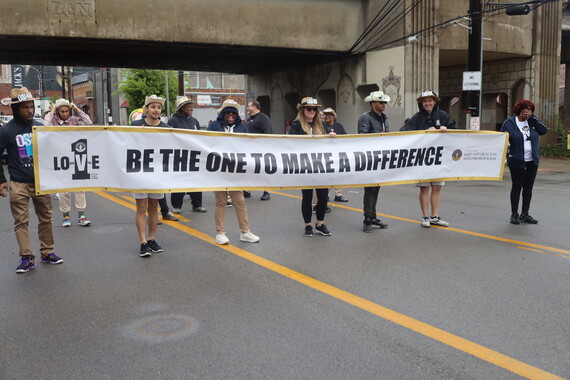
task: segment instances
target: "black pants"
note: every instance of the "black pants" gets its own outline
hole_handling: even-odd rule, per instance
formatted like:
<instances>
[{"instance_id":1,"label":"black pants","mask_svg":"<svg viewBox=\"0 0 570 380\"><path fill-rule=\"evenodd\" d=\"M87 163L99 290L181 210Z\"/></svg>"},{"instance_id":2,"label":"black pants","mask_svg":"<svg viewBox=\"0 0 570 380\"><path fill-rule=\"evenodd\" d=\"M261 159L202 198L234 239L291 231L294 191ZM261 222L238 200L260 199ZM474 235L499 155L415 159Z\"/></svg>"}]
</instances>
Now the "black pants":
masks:
<instances>
[{"instance_id":1,"label":"black pants","mask_svg":"<svg viewBox=\"0 0 570 380\"><path fill-rule=\"evenodd\" d=\"M312 215L312 209L313 189L302 189L302 213L305 223L311 223ZM317 220L322 221L324 220L325 215L328 202L328 189L315 189L317 196L316 212Z\"/></svg>"},{"instance_id":2,"label":"black pants","mask_svg":"<svg viewBox=\"0 0 570 380\"><path fill-rule=\"evenodd\" d=\"M159 200L160 211L163 217L169 213L169 208L166 199L166 195L165 193L163 198Z\"/></svg>"},{"instance_id":3,"label":"black pants","mask_svg":"<svg viewBox=\"0 0 570 380\"><path fill-rule=\"evenodd\" d=\"M376 214L376 206L380 189L380 186L375 187L364 187L363 205L364 211L364 216L366 220L371 220L376 219L377 215Z\"/></svg>"},{"instance_id":4,"label":"black pants","mask_svg":"<svg viewBox=\"0 0 570 380\"><path fill-rule=\"evenodd\" d=\"M537 172L538 166L532 161L525 163L525 168L519 168L509 167L512 181L512 187L510 195L512 213L517 213L521 191L522 190L523 201L522 202L522 210L521 214L528 214L532 195L532 191Z\"/></svg>"},{"instance_id":5,"label":"black pants","mask_svg":"<svg viewBox=\"0 0 570 380\"><path fill-rule=\"evenodd\" d=\"M202 192L190 192L186 193L172 193L171 196L171 203L174 209L175 208L181 209L183 204L183 199L186 194L189 194L191 201L192 207L202 207Z\"/></svg>"}]
</instances>

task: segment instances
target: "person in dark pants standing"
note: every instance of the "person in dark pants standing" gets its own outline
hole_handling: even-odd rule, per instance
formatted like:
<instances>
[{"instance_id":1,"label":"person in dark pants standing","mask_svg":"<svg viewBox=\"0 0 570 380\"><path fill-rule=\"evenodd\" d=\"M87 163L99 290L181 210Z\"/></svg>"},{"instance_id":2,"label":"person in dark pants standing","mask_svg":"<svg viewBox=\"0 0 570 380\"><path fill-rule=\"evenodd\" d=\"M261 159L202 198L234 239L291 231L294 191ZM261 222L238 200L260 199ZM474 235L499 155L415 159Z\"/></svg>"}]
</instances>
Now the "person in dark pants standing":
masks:
<instances>
[{"instance_id":1,"label":"person in dark pants standing","mask_svg":"<svg viewBox=\"0 0 570 380\"><path fill-rule=\"evenodd\" d=\"M388 101L390 101L390 97L381 91L377 91L369 94L364 100L370 104L371 110L361 115L358 121L358 134L375 133L384 133L389 132L388 117L384 112L387 106ZM389 226L377 218L376 207L380 186L364 187L363 205L364 211L363 231L367 233L371 232L373 227L384 229Z\"/></svg>"},{"instance_id":2,"label":"person in dark pants standing","mask_svg":"<svg viewBox=\"0 0 570 380\"><path fill-rule=\"evenodd\" d=\"M315 98L305 96L297 106L298 112L297 117L292 122L288 134L316 136L314 135L327 135L326 131L318 114L318 107L321 106ZM315 190L317 198L317 203L315 208L317 220L315 226L315 230L322 235L326 236L330 236L331 234L324 222L325 215L328 201L328 189L302 189L302 201L301 208L303 217L305 224L305 229L304 236L309 237L314 236L314 231L311 225L313 190ZM336 137L336 132L328 133L332 137Z\"/></svg>"},{"instance_id":3,"label":"person in dark pants standing","mask_svg":"<svg viewBox=\"0 0 570 380\"><path fill-rule=\"evenodd\" d=\"M40 243L41 263L60 264L64 261L54 253L55 246L53 232L53 211L50 194L37 195L36 191L34 173L34 162L32 142L32 126L42 124L34 121L34 100L39 100L33 97L29 90L25 87L11 89L10 103L14 117L10 122L0 129L0 157L6 148L8 155L8 169L10 177L10 184L5 177L2 165L0 165L0 196L5 197L8 190L10 197L10 206L14 221L14 230L19 247L20 262L16 272L25 273L35 268L35 256L31 246L28 226L29 222L29 202L31 198L38 220L38 235Z\"/></svg>"},{"instance_id":4,"label":"person in dark pants standing","mask_svg":"<svg viewBox=\"0 0 570 380\"><path fill-rule=\"evenodd\" d=\"M513 109L513 116L505 120L500 131L509 133L509 145L507 157L507 164L511 174L512 186L510 194L511 210L510 224L520 224L520 222L532 224L536 224L539 222L529 215L529 211L532 195L532 191L538 167L540 156L539 136L546 134L549 128L534 114L535 106L531 100L523 99L516 104ZM521 214L518 214L518 209L521 191L523 199Z\"/></svg>"},{"instance_id":5,"label":"person in dark pants standing","mask_svg":"<svg viewBox=\"0 0 570 380\"><path fill-rule=\"evenodd\" d=\"M193 102L190 98L184 96L176 100L177 112L171 117L167 124L173 128L189 129L194 130L200 130L200 125L197 119L192 116L194 107ZM192 211L196 212L204 213L208 211L202 206L202 192L188 192L191 199ZM183 203L183 198L186 193L171 193L171 202L173 209L173 213L180 214Z\"/></svg>"},{"instance_id":6,"label":"person in dark pants standing","mask_svg":"<svg viewBox=\"0 0 570 380\"><path fill-rule=\"evenodd\" d=\"M247 105L247 111L250 116L247 120L246 125L249 133L264 134L272 134L272 130L271 121L269 117L260 111L260 103L254 100L250 100ZM264 191L261 197L262 202L270 199L270 194L268 191ZM248 196L244 194L246 197Z\"/></svg>"},{"instance_id":7,"label":"person in dark pants standing","mask_svg":"<svg viewBox=\"0 0 570 380\"><path fill-rule=\"evenodd\" d=\"M334 109L330 108L326 108L322 111L324 115L324 125L326 129L327 133L334 132L338 135L342 135L347 134L345 129L343 125L337 121L337 117L336 113ZM348 202L349 200L342 195L342 188L334 188L335 195L334 200L336 202Z\"/></svg>"}]
</instances>

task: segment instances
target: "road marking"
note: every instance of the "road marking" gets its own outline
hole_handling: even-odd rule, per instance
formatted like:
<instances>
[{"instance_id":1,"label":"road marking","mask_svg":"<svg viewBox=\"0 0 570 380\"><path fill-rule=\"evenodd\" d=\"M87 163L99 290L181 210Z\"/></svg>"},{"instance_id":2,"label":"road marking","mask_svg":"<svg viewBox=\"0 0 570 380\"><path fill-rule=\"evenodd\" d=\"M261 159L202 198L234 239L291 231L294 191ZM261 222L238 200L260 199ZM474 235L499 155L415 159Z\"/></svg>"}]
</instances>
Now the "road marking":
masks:
<instances>
[{"instance_id":1,"label":"road marking","mask_svg":"<svg viewBox=\"0 0 570 380\"><path fill-rule=\"evenodd\" d=\"M171 221L163 222L177 229L260 266L342 301L425 336L519 375L531 379L554 379L563 380L563 378L498 352L476 343L380 305L348 292L256 255L232 245L217 245L213 237L180 223ZM131 209L136 210L135 205L120 198L103 192L94 192L102 197Z\"/></svg>"},{"instance_id":2,"label":"road marking","mask_svg":"<svg viewBox=\"0 0 570 380\"><path fill-rule=\"evenodd\" d=\"M438 228L440 229L483 238L493 240L509 243L521 246L560 253L566 255L570 255L570 250L566 250L547 246L519 241L512 239L469 231L451 227L432 226L432 228ZM382 213L376 213L381 216L392 219L416 224L420 224L421 222L416 220ZM348 206L328 202L328 205L334 207L360 212L364 210ZM272 194L275 194L297 199L302 199L302 197L295 195L272 191Z\"/></svg>"},{"instance_id":3,"label":"road marking","mask_svg":"<svg viewBox=\"0 0 570 380\"><path fill-rule=\"evenodd\" d=\"M133 204L136 204L134 197L122 195L117 195L121 198ZM180 214L175 214L179 219L180 220L184 222L191 222L192 220L185 217ZM98 193L100 192L96 192L100 195L102 195ZM162 221L164 221L163 219Z\"/></svg>"}]
</instances>

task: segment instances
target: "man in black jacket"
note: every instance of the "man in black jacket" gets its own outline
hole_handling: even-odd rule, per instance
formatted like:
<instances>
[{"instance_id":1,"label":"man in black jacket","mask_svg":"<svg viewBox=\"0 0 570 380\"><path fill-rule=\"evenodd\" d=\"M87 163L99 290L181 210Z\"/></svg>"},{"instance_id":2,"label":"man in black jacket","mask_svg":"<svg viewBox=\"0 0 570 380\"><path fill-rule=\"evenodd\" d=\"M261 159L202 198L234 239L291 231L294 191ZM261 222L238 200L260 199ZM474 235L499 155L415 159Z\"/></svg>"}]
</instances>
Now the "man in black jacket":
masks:
<instances>
[{"instance_id":1,"label":"man in black jacket","mask_svg":"<svg viewBox=\"0 0 570 380\"><path fill-rule=\"evenodd\" d=\"M455 129L455 123L445 111L439 110L439 103L440 99L434 91L429 90L422 92L417 99L419 111L407 121L405 126L400 130L437 130L444 132L449 128ZM431 182L419 183L415 185L421 188L419 197L422 214L421 226L427 228L433 225L446 227L450 224L439 217L439 210L441 190L445 184L444 181L435 181ZM431 204L431 217L429 211L430 202ZM431 186L431 195L429 191Z\"/></svg>"},{"instance_id":2,"label":"man in black jacket","mask_svg":"<svg viewBox=\"0 0 570 380\"><path fill-rule=\"evenodd\" d=\"M370 93L364 100L370 104L371 110L361 115L358 121L358 134L373 133L382 133L389 132L388 117L384 112L390 99L390 97L381 91L377 91ZM377 218L376 207L380 186L364 187L363 205L364 213L363 231L367 233L371 232L373 227L384 229L389 226Z\"/></svg>"},{"instance_id":3,"label":"man in black jacket","mask_svg":"<svg viewBox=\"0 0 570 380\"><path fill-rule=\"evenodd\" d=\"M14 228L19 247L20 262L16 272L24 273L35 267L35 256L31 247L28 227L29 215L29 199L33 201L35 212L39 219L38 230L41 257L39 262L53 264L59 264L64 261L54 253L55 244L53 236L52 205L50 195L36 195L32 142L32 125L43 125L37 122L33 118L35 110L34 103L35 99L26 87L11 89L11 103L14 118L0 130L0 155L7 149L9 159L8 168L10 179L9 187L1 165L0 166L0 195L5 198L8 190L10 195L10 206L14 221Z\"/></svg>"},{"instance_id":4,"label":"man in black jacket","mask_svg":"<svg viewBox=\"0 0 570 380\"><path fill-rule=\"evenodd\" d=\"M190 98L184 96L176 100L177 112L168 120L167 124L174 128L188 129L193 130L200 130L200 125L197 119L192 116L194 107L193 102ZM191 199L192 209L193 212L197 212L204 213L208 211L202 205L202 192L188 192ZM171 200L174 214L180 214L185 193L171 193Z\"/></svg>"},{"instance_id":5,"label":"man in black jacket","mask_svg":"<svg viewBox=\"0 0 570 380\"><path fill-rule=\"evenodd\" d=\"M272 134L272 130L271 121L269 117L265 114L260 111L260 102L253 100L248 102L247 107L248 114L250 115L246 123L247 129L249 133L266 134ZM270 199L270 192L264 191L262 196L260 200L265 201ZM244 192L244 196L249 198L251 196L249 191Z\"/></svg>"}]
</instances>

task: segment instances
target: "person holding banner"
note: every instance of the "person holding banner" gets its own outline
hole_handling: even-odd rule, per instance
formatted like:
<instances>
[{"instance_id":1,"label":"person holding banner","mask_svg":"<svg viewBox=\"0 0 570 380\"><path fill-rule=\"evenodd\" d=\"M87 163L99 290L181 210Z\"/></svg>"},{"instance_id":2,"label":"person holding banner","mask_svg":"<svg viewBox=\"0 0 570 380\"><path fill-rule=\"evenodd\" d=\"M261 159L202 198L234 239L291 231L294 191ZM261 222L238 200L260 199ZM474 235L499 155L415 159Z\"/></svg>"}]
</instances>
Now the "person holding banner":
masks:
<instances>
[{"instance_id":1,"label":"person holding banner","mask_svg":"<svg viewBox=\"0 0 570 380\"><path fill-rule=\"evenodd\" d=\"M162 111L165 99L161 98L156 95L152 95L145 98L145 104L143 108L143 115L147 117L132 121L132 126L155 127L160 127L169 128L169 125L165 123L161 120ZM166 196L164 194L158 201L163 221L164 220L177 221L180 219L173 215L170 211L166 200ZM158 225L162 223L161 221L157 221Z\"/></svg>"},{"instance_id":2,"label":"person holding banner","mask_svg":"<svg viewBox=\"0 0 570 380\"><path fill-rule=\"evenodd\" d=\"M247 212L243 191L227 191L214 191L216 201L215 205L216 243L222 245L229 244L230 240L226 235L224 225L228 194L230 198L236 213L240 229L240 241L249 242L253 243L257 242L261 239L252 233L249 228ZM247 133L247 128L239 116L238 110L239 104L232 99L228 99L223 102L222 106L218 111L218 118L208 126L207 130L212 131L230 133Z\"/></svg>"},{"instance_id":3,"label":"person holding banner","mask_svg":"<svg viewBox=\"0 0 570 380\"><path fill-rule=\"evenodd\" d=\"M358 121L358 134L379 133L384 133L389 132L388 116L384 112L390 99L390 97L381 91L376 91L370 93L363 101L370 103L370 110L361 115ZM386 229L388 225L377 218L376 209L380 186L364 187L363 206L364 212L363 231L367 233L372 232L372 228Z\"/></svg>"},{"instance_id":4,"label":"person holding banner","mask_svg":"<svg viewBox=\"0 0 570 380\"><path fill-rule=\"evenodd\" d=\"M176 103L177 111L168 121L167 124L173 128L177 128L195 130L200 130L200 125L198 120L192 116L193 110L194 109L193 100L185 96L184 96L177 99ZM192 209L193 212L204 213L208 211L202 205L202 192L188 192L191 199ZM174 214L180 214L185 193L171 193L171 202Z\"/></svg>"},{"instance_id":5,"label":"person holding banner","mask_svg":"<svg viewBox=\"0 0 570 380\"><path fill-rule=\"evenodd\" d=\"M140 242L140 257L149 257L153 253L158 253L163 252L163 248L156 242L155 238L158 222L158 209L159 200L164 200L165 194L147 193L133 193L136 203L136 212L135 219ZM170 127L161 120L162 108L166 100L155 95L146 96L143 111L146 117L138 120L133 121L132 125L145 127L149 126L156 127ZM146 215L148 211L148 221ZM147 224L148 226L148 236L147 233Z\"/></svg>"},{"instance_id":6,"label":"person holding banner","mask_svg":"<svg viewBox=\"0 0 570 380\"><path fill-rule=\"evenodd\" d=\"M534 114L535 106L531 100L524 99L515 104L513 111L514 116L506 119L502 126L501 131L509 133L509 146L507 156L507 164L511 174L512 186L510 194L511 208L511 214L510 223L519 225L520 222L532 224L536 224L539 222L528 214L532 196L532 191L538 167L540 156L539 136L545 135L548 131L548 127ZM523 199L522 206L522 210L519 217L518 209L521 191Z\"/></svg>"},{"instance_id":7,"label":"person holding banner","mask_svg":"<svg viewBox=\"0 0 570 380\"><path fill-rule=\"evenodd\" d=\"M292 122L288 134L313 136L326 134L325 127L317 113L321 106L315 98L305 96L297 106L298 112L297 116ZM315 226L315 230L323 236L330 236L331 234L324 222L328 200L328 189L302 189L302 202L301 206L303 218L305 223L305 230L304 235L308 237L314 236L314 231L311 225L313 190L317 193L317 203L315 208L317 220ZM328 134L332 137L336 137L336 133L332 131Z\"/></svg>"},{"instance_id":8,"label":"person holding banner","mask_svg":"<svg viewBox=\"0 0 570 380\"><path fill-rule=\"evenodd\" d=\"M440 99L434 91L428 90L421 93L417 99L419 111L409 119L405 125L401 130L438 130L444 133L448 128L455 129L455 121L451 119L450 115L439 109L439 103ZM422 214L421 226L428 229L432 225L446 227L450 224L439 217L439 209L442 186L446 185L444 181L431 181L433 182L419 183L415 185L420 188L419 198ZM431 203L431 217L429 211L429 206ZM429 191L431 186L431 195Z\"/></svg>"},{"instance_id":9,"label":"person holding banner","mask_svg":"<svg viewBox=\"0 0 570 380\"><path fill-rule=\"evenodd\" d=\"M272 134L272 130L271 121L269 117L260 110L261 106L259 102L255 100L250 100L247 104L247 109L249 116L246 123L247 128L249 133L264 134ZM264 191L260 199L262 201L266 201L271 199L270 194L268 191Z\"/></svg>"},{"instance_id":10,"label":"person holding banner","mask_svg":"<svg viewBox=\"0 0 570 380\"><path fill-rule=\"evenodd\" d=\"M65 99L57 99L55 104L50 104L50 110L44 117L44 125L49 126L79 126L92 125L92 121L86 113L82 111L74 104ZM75 204L78 214L78 225L86 227L91 226L91 221L85 217L85 210L87 206L85 192L82 191L74 193L75 200ZM71 211L71 192L61 192L58 197L60 210L63 215L62 227L71 227L70 211ZM78 116L72 116L71 112L72 108Z\"/></svg>"},{"instance_id":11,"label":"person holding banner","mask_svg":"<svg viewBox=\"0 0 570 380\"><path fill-rule=\"evenodd\" d=\"M34 100L37 100L26 87L12 89L10 103L14 115L13 119L0 129L0 157L6 148L9 157L8 170L10 177L9 185L0 164L0 196L6 197L8 191L10 196L10 206L14 221L14 229L19 248L20 262L16 272L25 273L35 268L35 256L31 246L28 226L29 222L29 202L31 198L38 221L38 235L40 243L41 263L56 264L61 264L64 260L54 253L55 246L53 233L52 204L50 195L37 195L34 174L34 166L32 140L32 125L42 125L34 120Z\"/></svg>"},{"instance_id":12,"label":"person holding banner","mask_svg":"<svg viewBox=\"0 0 570 380\"><path fill-rule=\"evenodd\" d=\"M347 134L346 131L341 123L337 122L337 117L336 113L334 109L330 108L326 108L322 111L324 115L324 125L326 129L327 133L334 132L338 135L341 134ZM334 200L336 202L348 202L349 200L342 195L342 188L334 188L335 195Z\"/></svg>"}]
</instances>

